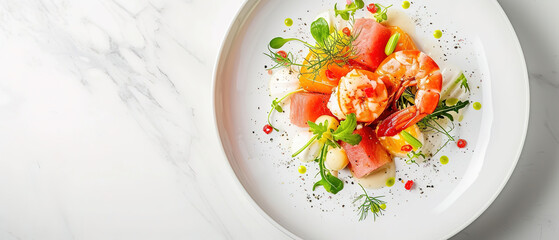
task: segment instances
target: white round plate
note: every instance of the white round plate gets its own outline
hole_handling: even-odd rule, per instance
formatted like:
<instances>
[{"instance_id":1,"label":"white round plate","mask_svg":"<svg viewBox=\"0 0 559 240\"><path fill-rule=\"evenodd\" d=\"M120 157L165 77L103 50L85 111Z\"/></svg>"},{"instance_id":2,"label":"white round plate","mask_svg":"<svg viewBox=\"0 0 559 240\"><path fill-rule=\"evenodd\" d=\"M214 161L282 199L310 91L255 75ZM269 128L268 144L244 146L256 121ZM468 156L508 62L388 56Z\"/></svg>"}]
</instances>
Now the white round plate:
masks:
<instances>
[{"instance_id":1,"label":"white round plate","mask_svg":"<svg viewBox=\"0 0 559 240\"><path fill-rule=\"evenodd\" d=\"M361 239L365 238L392 239L439 239L451 237L476 219L494 200L506 183L514 169L522 149L528 124L529 108L529 90L527 73L522 51L511 24L497 2L492 0L451 0L413 1L410 9L402 10L400 1L384 0L378 2L385 5L394 4L393 8L405 13L414 21L416 30L412 35L420 49L432 55L442 68L452 64L465 71L470 83L471 93L470 100L481 102L483 106L479 112L470 106L463 112L464 120L456 125L455 135L468 140L468 147L460 150L452 143L434 158L417 166L397 162L396 179L413 180L417 183L411 191L405 190L402 182L397 182L393 187L367 191L374 196L383 195L388 207L384 215L374 220L371 215L364 221L358 221L357 205L351 202L362 191L346 171L339 176L346 182L344 190L335 195L327 193L321 188L311 191L317 171L315 164L298 162L289 156L289 135L278 131L266 136L262 131L271 102L268 90L269 75L264 66L273 64L263 53L267 51L267 44L273 37L309 37L309 23L322 11L333 8L334 3L343 6L346 1L294 0L249 0L243 6L231 26L218 58L214 74L214 101L216 123L227 159L238 180L255 204L270 221L292 238L317 239ZM440 41L433 39L432 32L437 29L443 30L444 34ZM437 159L443 154L450 157L450 163L442 166ZM294 20L293 27L286 27L283 23L288 16ZM297 173L298 165L307 165L307 174ZM288 49L303 49L303 47L290 43ZM288 118L279 114L277 118Z\"/></svg>"}]
</instances>

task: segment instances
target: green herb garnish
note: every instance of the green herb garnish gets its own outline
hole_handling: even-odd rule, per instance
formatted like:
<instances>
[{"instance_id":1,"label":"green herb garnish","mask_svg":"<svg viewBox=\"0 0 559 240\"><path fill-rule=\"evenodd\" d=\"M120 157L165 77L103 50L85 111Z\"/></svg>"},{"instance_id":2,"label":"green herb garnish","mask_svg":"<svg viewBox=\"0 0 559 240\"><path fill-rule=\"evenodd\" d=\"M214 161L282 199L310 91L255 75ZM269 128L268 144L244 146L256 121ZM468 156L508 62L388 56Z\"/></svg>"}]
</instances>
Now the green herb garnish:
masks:
<instances>
[{"instance_id":1,"label":"green herb garnish","mask_svg":"<svg viewBox=\"0 0 559 240\"><path fill-rule=\"evenodd\" d=\"M334 147L339 147L338 141L343 141L349 144L354 145L358 145L362 138L359 134L354 134L355 129L357 125L356 117L354 113L346 115L346 119L341 121L339 126L335 131L329 128L328 127L328 121L318 124L308 120L309 130L315 135L307 142L308 143L292 155L292 157L296 157L299 154L311 144L315 140L320 140L324 138L323 142L327 145Z\"/></svg>"},{"instance_id":2,"label":"green herb garnish","mask_svg":"<svg viewBox=\"0 0 559 240\"><path fill-rule=\"evenodd\" d=\"M372 197L368 195L366 191L360 183L359 185L364 193L360 195L353 201L354 203L362 199L364 200L362 204L358 207L358 211L360 216L359 221L365 220L367 217L369 212L373 213L374 218L375 222L377 217L384 214L381 212L385 211L386 207L386 202L379 199L385 196Z\"/></svg>"},{"instance_id":3,"label":"green herb garnish","mask_svg":"<svg viewBox=\"0 0 559 240\"><path fill-rule=\"evenodd\" d=\"M441 97L439 101L439 103L448 98L451 94L451 93L455 91L458 87L464 90L465 94L470 92L470 88L468 82L468 81L463 72L461 72L459 76L454 80L453 80L449 86L442 91L440 95Z\"/></svg>"},{"instance_id":4,"label":"green herb garnish","mask_svg":"<svg viewBox=\"0 0 559 240\"><path fill-rule=\"evenodd\" d=\"M314 135L304 146L292 155L294 158L307 148L316 140L321 140L322 145L320 154L315 160L319 165L319 174L322 178L312 186L314 191L319 186L323 186L327 192L335 194L343 189L343 181L332 175L329 170L325 166L325 162L329 146L330 147L340 147L337 141L343 141L349 144L354 145L358 144L361 140L361 136L353 133L357 124L355 114L351 114L347 115L345 120L341 121L336 131L328 127L328 121L318 124L314 122L308 121L309 129Z\"/></svg>"},{"instance_id":5,"label":"green herb garnish","mask_svg":"<svg viewBox=\"0 0 559 240\"><path fill-rule=\"evenodd\" d=\"M287 43L291 41L298 41L303 43L306 45L311 45L306 42L302 40L295 38L287 38L277 37L275 38L274 38L270 41L269 46L273 49L278 49L282 47Z\"/></svg>"},{"instance_id":6,"label":"green herb garnish","mask_svg":"<svg viewBox=\"0 0 559 240\"><path fill-rule=\"evenodd\" d=\"M311 25L311 34L318 44L326 44L324 43L330 34L329 26L327 21L323 18L321 17L313 22Z\"/></svg>"},{"instance_id":7,"label":"green herb garnish","mask_svg":"<svg viewBox=\"0 0 559 240\"><path fill-rule=\"evenodd\" d=\"M412 105L414 105L415 98L415 94L413 92L412 94L411 88L406 88L400 97L396 102L396 107L400 110L404 109Z\"/></svg>"},{"instance_id":8,"label":"green herb garnish","mask_svg":"<svg viewBox=\"0 0 559 240\"><path fill-rule=\"evenodd\" d=\"M454 112L459 113L459 110L469 105L470 101L466 100L467 101L458 101L455 105L449 106L446 104L446 100L443 100L437 107L434 112L424 118L432 118L441 119L447 117L450 121L454 121L454 119L450 112Z\"/></svg>"},{"instance_id":9,"label":"green herb garnish","mask_svg":"<svg viewBox=\"0 0 559 240\"><path fill-rule=\"evenodd\" d=\"M327 154L329 145L325 143L322 147L321 152L318 158L317 158L319 166L319 171L321 179L313 185L313 191L319 186L323 186L326 191L335 194L342 190L344 185L342 180L332 175L329 170L325 166L325 161Z\"/></svg>"},{"instance_id":10,"label":"green herb garnish","mask_svg":"<svg viewBox=\"0 0 559 240\"><path fill-rule=\"evenodd\" d=\"M461 75L456 79L455 83L460 83L460 88L464 88L465 93L466 92L470 92L470 88L468 84L468 81L464 74L465 73L461 73Z\"/></svg>"},{"instance_id":11,"label":"green herb garnish","mask_svg":"<svg viewBox=\"0 0 559 240\"><path fill-rule=\"evenodd\" d=\"M407 165L414 163L417 165L419 165L416 161L417 158L418 160L420 156L421 157L425 159L425 155L420 151L416 152L417 151L412 151L407 154L408 159L406 159L406 164L409 164Z\"/></svg>"},{"instance_id":12,"label":"green herb garnish","mask_svg":"<svg viewBox=\"0 0 559 240\"><path fill-rule=\"evenodd\" d=\"M276 98L273 100L271 105L271 109L268 114L267 121L268 121L268 125L272 127L275 131L279 131L279 129L278 129L272 125L270 119L271 115L274 110L280 113L283 113L284 111L282 107L281 106L281 102L291 95L295 93L303 91L303 89L299 89L292 92L288 93L281 98L280 99Z\"/></svg>"},{"instance_id":13,"label":"green herb garnish","mask_svg":"<svg viewBox=\"0 0 559 240\"><path fill-rule=\"evenodd\" d=\"M357 125L356 117L354 113L351 114L347 115L346 114L346 119L340 122L340 124L336 130L332 134L333 139L336 141L342 141L352 145L356 145L359 144L362 139L362 138L359 134L355 134L353 133Z\"/></svg>"},{"instance_id":14,"label":"green herb garnish","mask_svg":"<svg viewBox=\"0 0 559 240\"><path fill-rule=\"evenodd\" d=\"M393 6L394 5L390 5L386 7L382 5L378 4L375 4L376 8L377 6L377 11L373 16L378 23L380 23L387 20L387 12L389 8Z\"/></svg>"},{"instance_id":15,"label":"green herb garnish","mask_svg":"<svg viewBox=\"0 0 559 240\"><path fill-rule=\"evenodd\" d=\"M269 53L264 53L273 60L276 64L272 69L279 67L297 66L302 68L300 75L312 74L312 79L319 75L321 70L325 69L329 64L335 64L341 67L348 64L349 60L353 59L356 54L352 43L356 38L358 34L347 35L336 31L330 33L328 24L324 18L320 18L311 23L311 33L316 42L314 45L296 38L287 38L277 37L271 40L269 44ZM302 64L296 62L292 53L287 53L287 57L283 57L271 49L278 49L282 47L290 41L297 41L302 43L309 49L310 55L309 59L304 60Z\"/></svg>"},{"instance_id":16,"label":"green herb garnish","mask_svg":"<svg viewBox=\"0 0 559 240\"><path fill-rule=\"evenodd\" d=\"M350 20L350 17L353 18L356 11L363 8L365 4L364 5L364 1L360 0L355 0L353 3L346 5L346 8L342 10L338 10L337 8L337 4L334 5L335 16L341 16L341 18L347 21L348 20Z\"/></svg>"},{"instance_id":17,"label":"green herb garnish","mask_svg":"<svg viewBox=\"0 0 559 240\"><path fill-rule=\"evenodd\" d=\"M301 64L297 64L294 55L290 52L286 53L286 56L283 56L277 52L273 51L269 48L269 53L264 53L265 55L269 57L277 64L272 67L268 69L272 70L270 69L275 69L281 67L298 66L302 66Z\"/></svg>"}]
</instances>

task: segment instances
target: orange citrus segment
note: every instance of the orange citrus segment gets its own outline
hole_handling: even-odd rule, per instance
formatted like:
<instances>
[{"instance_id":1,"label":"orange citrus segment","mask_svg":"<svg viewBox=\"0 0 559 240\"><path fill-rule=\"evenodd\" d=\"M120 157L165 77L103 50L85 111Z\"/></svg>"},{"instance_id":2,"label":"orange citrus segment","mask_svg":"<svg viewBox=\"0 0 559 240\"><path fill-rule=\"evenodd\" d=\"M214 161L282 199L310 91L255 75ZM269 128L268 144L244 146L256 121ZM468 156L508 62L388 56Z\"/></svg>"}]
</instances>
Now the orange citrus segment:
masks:
<instances>
[{"instance_id":1,"label":"orange citrus segment","mask_svg":"<svg viewBox=\"0 0 559 240\"><path fill-rule=\"evenodd\" d=\"M389 137L379 137L380 142L383 147L394 156L405 157L408 152L402 150L403 145L409 145L409 143L405 141L400 132L399 134ZM423 143L423 137L418 126L415 124L403 130L409 133L421 142ZM414 151L418 150L417 148L413 148Z\"/></svg>"},{"instance_id":2,"label":"orange citrus segment","mask_svg":"<svg viewBox=\"0 0 559 240\"><path fill-rule=\"evenodd\" d=\"M400 28L396 26L391 26L387 28L391 31L391 35L395 34L396 33L400 33L400 39L399 37L398 43L394 51L395 52L405 50L417 50L417 48L411 37L404 31Z\"/></svg>"}]
</instances>

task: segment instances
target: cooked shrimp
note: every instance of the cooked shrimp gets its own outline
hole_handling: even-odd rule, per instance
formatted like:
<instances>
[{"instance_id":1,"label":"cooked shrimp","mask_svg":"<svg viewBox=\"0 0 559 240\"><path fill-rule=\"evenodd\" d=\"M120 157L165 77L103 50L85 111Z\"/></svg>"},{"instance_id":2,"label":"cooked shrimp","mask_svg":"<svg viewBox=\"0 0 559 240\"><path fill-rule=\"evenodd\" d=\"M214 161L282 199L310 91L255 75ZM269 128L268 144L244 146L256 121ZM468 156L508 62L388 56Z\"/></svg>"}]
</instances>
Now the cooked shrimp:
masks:
<instances>
[{"instance_id":1,"label":"cooked shrimp","mask_svg":"<svg viewBox=\"0 0 559 240\"><path fill-rule=\"evenodd\" d=\"M396 102L407 87L416 86L417 90L415 98L415 105L406 108L395 112L382 121L377 127L377 133L378 137L389 136L393 136L410 126L418 122L427 115L432 113L437 107L442 86L442 76L439 68L433 59L424 53L416 50L409 50L394 53L386 58L375 71L375 74L379 75L389 87L389 95L395 110Z\"/></svg>"},{"instance_id":2,"label":"cooked shrimp","mask_svg":"<svg viewBox=\"0 0 559 240\"><path fill-rule=\"evenodd\" d=\"M355 113L357 121L362 122L372 122L380 116L388 104L388 93L384 83L373 73L364 70L353 70L345 76L341 78L338 85L334 90L329 100L328 107L333 114L340 119L344 119L347 114Z\"/></svg>"}]
</instances>

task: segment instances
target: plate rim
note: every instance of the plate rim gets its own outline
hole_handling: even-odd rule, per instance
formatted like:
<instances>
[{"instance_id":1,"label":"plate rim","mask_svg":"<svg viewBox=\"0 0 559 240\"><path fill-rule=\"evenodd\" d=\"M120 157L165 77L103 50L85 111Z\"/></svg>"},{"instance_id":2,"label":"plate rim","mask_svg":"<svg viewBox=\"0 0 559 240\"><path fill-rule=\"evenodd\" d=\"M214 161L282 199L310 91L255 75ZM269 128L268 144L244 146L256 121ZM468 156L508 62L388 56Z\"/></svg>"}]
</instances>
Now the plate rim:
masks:
<instances>
[{"instance_id":1,"label":"plate rim","mask_svg":"<svg viewBox=\"0 0 559 240\"><path fill-rule=\"evenodd\" d=\"M220 62L224 55L229 54L229 49L226 49L226 46L236 34L232 34L234 29L241 26L245 19L241 14L247 11L250 12L249 8L253 8L262 0L245 0L237 11L233 19L230 23L223 38L217 55L215 60L212 74L211 99L211 104L213 109L212 114L213 125L217 131L217 136L219 143L219 150L225 160L225 164L227 165L227 172L234 177L233 183L240 189L242 189L241 193L244 197L257 212L273 226L278 229L292 239L302 239L290 231L270 217L256 202L250 195L244 185L241 183L237 174L233 168L226 153L217 117L218 106L217 105L217 90L216 86L217 82L217 76L219 71L222 67Z\"/></svg>"},{"instance_id":2,"label":"plate rim","mask_svg":"<svg viewBox=\"0 0 559 240\"><path fill-rule=\"evenodd\" d=\"M241 189L242 195L247 199L251 206L273 226L278 229L292 239L301 239L300 237L291 232L268 215L255 201L250 195L245 187L240 181L239 177L233 168L226 152L218 118L218 96L216 87L218 74L223 67L221 62L229 53L230 49L225 48L237 34L233 32L236 28L241 28L247 17L242 16L242 13L251 12L262 0L247 0L243 2L230 23L221 42L220 47L215 59L212 75L211 98L213 124L216 130L217 137L219 141L219 150L224 157L228 173L235 178L233 181L235 185ZM494 202L509 181L517 165L524 148L530 119L530 95L529 76L524 53L516 32L506 13L497 0L492 1L499 13L497 17L505 19L507 30L511 32L515 37L511 40L520 58L522 76L520 76L524 83L526 105L525 110L526 114L523 122L522 137L519 144L520 146L515 154L514 162L506 173L506 177L502 179L501 183L494 193L476 213L472 214L471 218L453 230L449 230L445 238L447 239L452 237L466 228L482 215Z\"/></svg>"}]
</instances>

